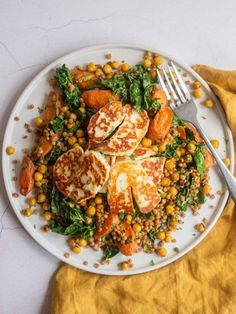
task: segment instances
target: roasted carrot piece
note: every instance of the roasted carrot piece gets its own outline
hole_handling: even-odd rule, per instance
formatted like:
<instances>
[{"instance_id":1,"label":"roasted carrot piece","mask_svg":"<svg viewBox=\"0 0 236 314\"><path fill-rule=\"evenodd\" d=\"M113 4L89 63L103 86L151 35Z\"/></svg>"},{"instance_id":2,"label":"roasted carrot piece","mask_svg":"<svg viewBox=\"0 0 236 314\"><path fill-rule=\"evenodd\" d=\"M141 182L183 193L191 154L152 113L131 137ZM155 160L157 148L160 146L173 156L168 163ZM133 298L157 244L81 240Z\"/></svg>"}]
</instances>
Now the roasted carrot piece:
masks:
<instances>
[{"instance_id":1,"label":"roasted carrot piece","mask_svg":"<svg viewBox=\"0 0 236 314\"><path fill-rule=\"evenodd\" d=\"M205 168L210 168L214 166L215 164L215 160L213 156L210 152L206 147L203 147L203 150L205 158Z\"/></svg>"},{"instance_id":2,"label":"roasted carrot piece","mask_svg":"<svg viewBox=\"0 0 236 314\"><path fill-rule=\"evenodd\" d=\"M22 168L20 172L19 179L19 189L21 194L25 196L32 191L34 184L34 171L35 171L33 162L32 161L28 156L25 156L23 159L22 164Z\"/></svg>"},{"instance_id":3,"label":"roasted carrot piece","mask_svg":"<svg viewBox=\"0 0 236 314\"><path fill-rule=\"evenodd\" d=\"M134 254L134 253L137 248L137 244L135 240L135 234L131 226L126 222L125 221L124 226L125 232L128 237L130 241L130 242L124 244L120 244L119 247L121 253L126 256L130 256Z\"/></svg>"},{"instance_id":4,"label":"roasted carrot piece","mask_svg":"<svg viewBox=\"0 0 236 314\"><path fill-rule=\"evenodd\" d=\"M61 95L57 92L51 91L48 96L44 110L44 114L43 112L44 118L44 123L47 124L56 117L59 113L59 109L61 105Z\"/></svg>"},{"instance_id":5,"label":"roasted carrot piece","mask_svg":"<svg viewBox=\"0 0 236 314\"><path fill-rule=\"evenodd\" d=\"M95 85L97 81L97 79L94 73L91 73L87 71L77 70L74 75L74 79L77 84L80 90L81 89L85 89L87 88Z\"/></svg>"},{"instance_id":6,"label":"roasted carrot piece","mask_svg":"<svg viewBox=\"0 0 236 314\"><path fill-rule=\"evenodd\" d=\"M188 123L188 126L192 131L194 135L195 139L197 143L202 144L204 143L204 141L201 136L199 132L197 130L193 125Z\"/></svg>"},{"instance_id":7,"label":"roasted carrot piece","mask_svg":"<svg viewBox=\"0 0 236 314\"><path fill-rule=\"evenodd\" d=\"M101 230L97 230L95 234L95 238L97 239L102 237L109 233L112 229L113 226L119 223L119 218L117 214L112 214L114 213L110 214L109 214L104 223Z\"/></svg>"},{"instance_id":8,"label":"roasted carrot piece","mask_svg":"<svg viewBox=\"0 0 236 314\"><path fill-rule=\"evenodd\" d=\"M162 90L164 89L156 88L151 92L150 97L152 99L156 99L161 106L161 108L164 108L167 104L167 98L165 92Z\"/></svg>"},{"instance_id":9,"label":"roasted carrot piece","mask_svg":"<svg viewBox=\"0 0 236 314\"><path fill-rule=\"evenodd\" d=\"M170 107L166 106L166 107L160 109L153 119L150 123L149 128L146 136L153 140L162 140L166 137L169 132L170 128L173 118L173 112Z\"/></svg>"},{"instance_id":10,"label":"roasted carrot piece","mask_svg":"<svg viewBox=\"0 0 236 314\"><path fill-rule=\"evenodd\" d=\"M82 97L84 101L87 106L92 108L99 109L106 105L108 102L112 101L116 101L120 99L120 97L119 96L114 94L112 91L108 90L88 90L90 91L85 91L82 93Z\"/></svg>"},{"instance_id":11,"label":"roasted carrot piece","mask_svg":"<svg viewBox=\"0 0 236 314\"><path fill-rule=\"evenodd\" d=\"M45 157L51 150L53 146L51 141L46 139L47 138L42 137L39 142L39 144L36 150L36 153L37 157Z\"/></svg>"},{"instance_id":12,"label":"roasted carrot piece","mask_svg":"<svg viewBox=\"0 0 236 314\"><path fill-rule=\"evenodd\" d=\"M184 126L180 126L182 125L178 126L177 130L178 130L179 135L180 139L185 140L186 138L186 132Z\"/></svg>"}]
</instances>

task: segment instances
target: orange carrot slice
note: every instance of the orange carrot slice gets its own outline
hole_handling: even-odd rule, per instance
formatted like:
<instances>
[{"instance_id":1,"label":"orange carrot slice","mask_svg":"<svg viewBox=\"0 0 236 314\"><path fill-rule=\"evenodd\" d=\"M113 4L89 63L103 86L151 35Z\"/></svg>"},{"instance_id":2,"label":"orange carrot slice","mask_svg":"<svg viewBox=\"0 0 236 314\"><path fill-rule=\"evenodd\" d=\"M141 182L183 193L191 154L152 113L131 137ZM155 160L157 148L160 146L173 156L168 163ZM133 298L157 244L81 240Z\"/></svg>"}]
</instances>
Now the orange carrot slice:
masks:
<instances>
[{"instance_id":1,"label":"orange carrot slice","mask_svg":"<svg viewBox=\"0 0 236 314\"><path fill-rule=\"evenodd\" d=\"M78 70L75 72L74 79L77 84L80 90L81 89L85 89L89 87L93 86L97 83L97 79L94 73L91 73L87 71Z\"/></svg>"},{"instance_id":2,"label":"orange carrot slice","mask_svg":"<svg viewBox=\"0 0 236 314\"><path fill-rule=\"evenodd\" d=\"M52 91L52 92L49 93L47 100L46 105L44 109L44 123L47 124L56 117L59 113L59 108L61 105L61 95L57 92Z\"/></svg>"},{"instance_id":3,"label":"orange carrot slice","mask_svg":"<svg viewBox=\"0 0 236 314\"><path fill-rule=\"evenodd\" d=\"M151 92L150 97L152 99L156 99L161 106L161 108L164 108L167 104L167 98L165 92L162 90L164 89L156 88Z\"/></svg>"},{"instance_id":4,"label":"orange carrot slice","mask_svg":"<svg viewBox=\"0 0 236 314\"><path fill-rule=\"evenodd\" d=\"M19 177L19 189L21 194L25 196L32 191L34 184L34 171L35 171L33 162L32 161L28 156L26 156L23 158L22 167Z\"/></svg>"},{"instance_id":5,"label":"orange carrot slice","mask_svg":"<svg viewBox=\"0 0 236 314\"><path fill-rule=\"evenodd\" d=\"M130 241L130 242L124 244L120 244L119 247L121 253L126 256L130 256L134 254L136 249L137 249L137 244L135 240L135 234L131 226L126 222L125 221L124 226L125 232L128 237Z\"/></svg>"},{"instance_id":6,"label":"orange carrot slice","mask_svg":"<svg viewBox=\"0 0 236 314\"><path fill-rule=\"evenodd\" d=\"M179 125L177 129L179 134L180 139L185 140L186 138L186 132L184 127L180 125L180 127Z\"/></svg>"},{"instance_id":7,"label":"orange carrot slice","mask_svg":"<svg viewBox=\"0 0 236 314\"><path fill-rule=\"evenodd\" d=\"M162 140L166 137L169 132L170 128L173 118L173 112L170 107L166 106L166 107L160 109L153 119L150 123L149 128L146 136L153 140Z\"/></svg>"},{"instance_id":8,"label":"orange carrot slice","mask_svg":"<svg viewBox=\"0 0 236 314\"><path fill-rule=\"evenodd\" d=\"M113 226L119 223L119 218L117 214L109 214L104 223L101 229L102 230L97 230L95 234L95 238L97 239L102 237L108 234L112 230Z\"/></svg>"},{"instance_id":9,"label":"orange carrot slice","mask_svg":"<svg viewBox=\"0 0 236 314\"><path fill-rule=\"evenodd\" d=\"M85 91L82 93L82 97L84 101L87 106L92 108L99 109L106 105L108 102L113 101L117 101L121 98L119 96L114 94L112 91L108 90L88 90L90 91Z\"/></svg>"}]
</instances>

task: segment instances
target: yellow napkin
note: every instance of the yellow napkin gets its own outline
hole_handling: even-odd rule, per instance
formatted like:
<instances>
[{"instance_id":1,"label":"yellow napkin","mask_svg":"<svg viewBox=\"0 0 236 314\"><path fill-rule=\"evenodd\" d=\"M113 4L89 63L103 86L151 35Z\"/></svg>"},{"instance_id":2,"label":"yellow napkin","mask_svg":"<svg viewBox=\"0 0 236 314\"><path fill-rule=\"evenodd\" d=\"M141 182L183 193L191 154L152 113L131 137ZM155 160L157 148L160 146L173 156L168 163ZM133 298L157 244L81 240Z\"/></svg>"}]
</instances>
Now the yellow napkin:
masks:
<instances>
[{"instance_id":1,"label":"yellow napkin","mask_svg":"<svg viewBox=\"0 0 236 314\"><path fill-rule=\"evenodd\" d=\"M60 268L55 277L53 285L51 309L53 314L104 314L108 313L121 314L136 313L134 314L171 313L186 314L190 313L199 314L212 313L233 314L236 310L236 214L233 201L230 200L221 217L214 228L202 243L190 253L174 263L163 268L149 273L131 276L111 277L93 274L65 265ZM236 135L236 71L220 71L207 66L198 65L193 68L207 81L215 93L219 97L224 108L232 131Z\"/></svg>"}]
</instances>

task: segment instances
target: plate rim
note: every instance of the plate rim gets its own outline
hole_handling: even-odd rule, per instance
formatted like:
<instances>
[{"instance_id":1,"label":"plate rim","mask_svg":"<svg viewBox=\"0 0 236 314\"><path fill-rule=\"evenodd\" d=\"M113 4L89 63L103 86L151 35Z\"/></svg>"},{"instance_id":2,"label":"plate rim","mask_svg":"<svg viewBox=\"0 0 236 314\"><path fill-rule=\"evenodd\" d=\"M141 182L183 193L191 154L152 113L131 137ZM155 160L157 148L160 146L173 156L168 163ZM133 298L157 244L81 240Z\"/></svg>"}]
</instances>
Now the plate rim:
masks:
<instances>
[{"instance_id":1,"label":"plate rim","mask_svg":"<svg viewBox=\"0 0 236 314\"><path fill-rule=\"evenodd\" d=\"M186 248L172 257L155 265L142 267L136 270L135 269L131 269L124 272L118 271L97 269L83 265L79 266L71 260L58 253L56 248L50 243L43 241L39 233L35 231L32 226L29 227L21 213L16 209L10 189L9 179L7 173L6 167L4 167L4 163L7 157L4 149L6 146L8 129L10 129L16 109L20 103L24 101L24 99L42 77L48 72L54 68L59 64L66 62L62 60L73 58L73 56L79 53L91 52L95 50L104 50L117 48L159 52L158 53L168 59L172 60L201 82L204 87L211 96L217 105L217 109L224 118L223 127L228 136L231 164L229 169L233 174L234 164L234 145L232 133L228 125L224 111L219 101L205 80L199 75L189 66L161 50L157 49L157 47L153 47L141 44L113 43L108 44L94 45L88 46L74 50L56 59L40 71L37 75L33 77L20 94L9 116L4 134L2 146L2 167L4 184L10 204L20 223L32 238L42 247L60 260L79 269L98 274L110 276L117 276L132 275L144 273L158 269L170 264L178 260L191 251L205 238L215 225L223 211L227 203L229 196L228 189L224 194L221 201L222 205L209 224L205 232L200 235L195 241Z\"/></svg>"}]
</instances>

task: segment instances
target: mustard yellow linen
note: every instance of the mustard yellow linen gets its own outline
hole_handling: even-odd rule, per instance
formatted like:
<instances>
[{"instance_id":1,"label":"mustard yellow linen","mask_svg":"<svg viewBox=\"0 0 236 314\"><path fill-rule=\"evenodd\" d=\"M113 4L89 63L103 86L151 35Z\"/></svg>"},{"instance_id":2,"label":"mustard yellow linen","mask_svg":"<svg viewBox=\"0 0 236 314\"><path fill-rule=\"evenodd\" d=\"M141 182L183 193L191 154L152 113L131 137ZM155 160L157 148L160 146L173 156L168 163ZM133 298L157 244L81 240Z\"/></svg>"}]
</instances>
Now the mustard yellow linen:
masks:
<instances>
[{"instance_id":1,"label":"mustard yellow linen","mask_svg":"<svg viewBox=\"0 0 236 314\"><path fill-rule=\"evenodd\" d=\"M206 239L191 252L176 262L161 269L145 274L130 276L112 277L93 274L65 265L60 268L55 277L53 285L51 309L53 314L130 314L150 314L154 313L181 314L230 314L236 313L236 214L233 201L230 200L221 217ZM194 68L209 84L222 103L230 126L234 135L236 135L236 71L222 71L206 66L197 65Z\"/></svg>"}]
</instances>

